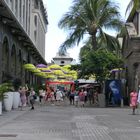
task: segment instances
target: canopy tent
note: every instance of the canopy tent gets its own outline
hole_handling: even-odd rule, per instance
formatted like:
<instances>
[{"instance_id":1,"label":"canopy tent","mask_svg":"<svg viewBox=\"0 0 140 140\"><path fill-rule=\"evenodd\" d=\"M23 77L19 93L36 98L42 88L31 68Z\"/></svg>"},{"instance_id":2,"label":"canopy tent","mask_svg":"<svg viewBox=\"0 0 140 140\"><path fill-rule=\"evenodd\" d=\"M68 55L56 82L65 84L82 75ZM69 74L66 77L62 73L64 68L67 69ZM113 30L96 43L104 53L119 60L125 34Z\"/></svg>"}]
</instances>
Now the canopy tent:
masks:
<instances>
[{"instance_id":1,"label":"canopy tent","mask_svg":"<svg viewBox=\"0 0 140 140\"><path fill-rule=\"evenodd\" d=\"M82 88L86 88L90 86L90 84L85 84L78 87Z\"/></svg>"},{"instance_id":2,"label":"canopy tent","mask_svg":"<svg viewBox=\"0 0 140 140\"><path fill-rule=\"evenodd\" d=\"M60 66L56 64L53 64L48 67L52 70L61 70L61 66Z\"/></svg>"},{"instance_id":3,"label":"canopy tent","mask_svg":"<svg viewBox=\"0 0 140 140\"><path fill-rule=\"evenodd\" d=\"M46 81L47 86L48 85L53 84L57 85L55 84L59 85L57 84L65 84L67 85L70 84L68 85L73 84L75 83L71 81Z\"/></svg>"},{"instance_id":4,"label":"canopy tent","mask_svg":"<svg viewBox=\"0 0 140 140\"><path fill-rule=\"evenodd\" d=\"M43 64L37 64L36 67L39 68L47 68L47 65Z\"/></svg>"},{"instance_id":5,"label":"canopy tent","mask_svg":"<svg viewBox=\"0 0 140 140\"><path fill-rule=\"evenodd\" d=\"M123 69L121 68L115 68L111 70L110 73L115 72L123 71Z\"/></svg>"},{"instance_id":6,"label":"canopy tent","mask_svg":"<svg viewBox=\"0 0 140 140\"><path fill-rule=\"evenodd\" d=\"M70 81L46 81L46 87L49 87L51 84L51 86L55 86L55 88L59 86L65 87L66 87L73 91L75 89L74 82ZM59 87L59 88L60 88L61 87Z\"/></svg>"}]
</instances>

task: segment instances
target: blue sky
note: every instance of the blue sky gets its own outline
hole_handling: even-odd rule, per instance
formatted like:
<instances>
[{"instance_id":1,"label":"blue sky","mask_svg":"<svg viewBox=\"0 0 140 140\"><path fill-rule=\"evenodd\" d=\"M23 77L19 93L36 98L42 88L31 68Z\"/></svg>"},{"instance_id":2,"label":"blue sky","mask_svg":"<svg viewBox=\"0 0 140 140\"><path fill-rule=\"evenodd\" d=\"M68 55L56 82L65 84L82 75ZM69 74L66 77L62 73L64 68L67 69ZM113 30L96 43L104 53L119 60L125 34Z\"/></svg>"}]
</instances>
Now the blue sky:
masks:
<instances>
[{"instance_id":1,"label":"blue sky","mask_svg":"<svg viewBox=\"0 0 140 140\"><path fill-rule=\"evenodd\" d=\"M67 12L72 2L72 0L43 0L48 13L48 22L49 20L48 30L46 36L46 53L45 51L46 56L45 58L47 62L51 62L52 58L55 57L55 56L58 51L59 46L65 41L67 34L67 33L62 30L58 28L58 22L61 18L64 13ZM119 4L121 14L124 19L125 17L125 13L126 7L130 1L131 0L111 0ZM68 52L72 58L76 59L77 63L78 61L78 56L80 49L81 46L82 48L82 43L80 43L79 46L75 46L74 48L68 50Z\"/></svg>"}]
</instances>

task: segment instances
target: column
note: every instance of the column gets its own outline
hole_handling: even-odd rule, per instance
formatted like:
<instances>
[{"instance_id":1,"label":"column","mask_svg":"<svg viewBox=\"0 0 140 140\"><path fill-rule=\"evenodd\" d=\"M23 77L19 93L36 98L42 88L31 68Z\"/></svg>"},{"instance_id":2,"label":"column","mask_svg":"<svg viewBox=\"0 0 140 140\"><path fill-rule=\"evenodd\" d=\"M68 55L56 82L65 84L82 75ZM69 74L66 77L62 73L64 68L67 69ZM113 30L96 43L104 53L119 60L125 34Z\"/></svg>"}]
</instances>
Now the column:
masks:
<instances>
[{"instance_id":1,"label":"column","mask_svg":"<svg viewBox=\"0 0 140 140\"><path fill-rule=\"evenodd\" d=\"M21 12L20 22L23 26L23 1L25 0L20 0L20 4L21 2L20 6Z\"/></svg>"},{"instance_id":2,"label":"column","mask_svg":"<svg viewBox=\"0 0 140 140\"><path fill-rule=\"evenodd\" d=\"M14 5L15 9L15 13L16 17L18 20L19 22L20 20L20 16L19 18L20 12L19 8L20 10L20 0L15 0L15 7Z\"/></svg>"},{"instance_id":3,"label":"column","mask_svg":"<svg viewBox=\"0 0 140 140\"><path fill-rule=\"evenodd\" d=\"M26 15L27 17L26 12L26 0L24 0L24 18L23 23L24 29L26 32Z\"/></svg>"},{"instance_id":4,"label":"column","mask_svg":"<svg viewBox=\"0 0 140 140\"><path fill-rule=\"evenodd\" d=\"M10 8L10 0L7 0L7 2Z\"/></svg>"},{"instance_id":5,"label":"column","mask_svg":"<svg viewBox=\"0 0 140 140\"><path fill-rule=\"evenodd\" d=\"M13 13L16 15L15 2L15 0L13 0L13 2L12 6L13 4L12 9Z\"/></svg>"},{"instance_id":6,"label":"column","mask_svg":"<svg viewBox=\"0 0 140 140\"><path fill-rule=\"evenodd\" d=\"M3 46L2 41L2 32L0 32L0 66L2 66L2 44ZM0 70L0 84L2 81L2 67ZM0 28L1 30L1 25Z\"/></svg>"},{"instance_id":7,"label":"column","mask_svg":"<svg viewBox=\"0 0 140 140\"><path fill-rule=\"evenodd\" d=\"M26 31L28 35L28 22L29 10L29 0L26 0Z\"/></svg>"},{"instance_id":8,"label":"column","mask_svg":"<svg viewBox=\"0 0 140 140\"><path fill-rule=\"evenodd\" d=\"M30 25L31 27L31 20L32 8L32 2L33 1L29 0L29 2L28 9L29 7L28 14L29 12L28 17L28 32L29 36L31 36L30 27L31 29Z\"/></svg>"}]
</instances>

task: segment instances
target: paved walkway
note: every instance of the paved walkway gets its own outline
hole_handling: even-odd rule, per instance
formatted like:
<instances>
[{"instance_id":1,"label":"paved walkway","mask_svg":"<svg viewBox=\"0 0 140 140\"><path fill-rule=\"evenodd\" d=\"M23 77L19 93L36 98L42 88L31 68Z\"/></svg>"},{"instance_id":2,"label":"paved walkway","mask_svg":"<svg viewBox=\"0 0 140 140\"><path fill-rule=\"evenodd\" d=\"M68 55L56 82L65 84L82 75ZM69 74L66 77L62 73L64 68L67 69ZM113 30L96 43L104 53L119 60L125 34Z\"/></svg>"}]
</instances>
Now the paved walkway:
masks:
<instances>
[{"instance_id":1,"label":"paved walkway","mask_svg":"<svg viewBox=\"0 0 140 140\"><path fill-rule=\"evenodd\" d=\"M139 123L140 116L139 114L135 115L131 115L131 110L128 108L81 108L77 108L73 106L54 106L51 105L47 106L36 106L35 110L30 111L28 106L23 111L17 110L5 113L0 117L0 140L140 140L140 121Z\"/></svg>"}]
</instances>

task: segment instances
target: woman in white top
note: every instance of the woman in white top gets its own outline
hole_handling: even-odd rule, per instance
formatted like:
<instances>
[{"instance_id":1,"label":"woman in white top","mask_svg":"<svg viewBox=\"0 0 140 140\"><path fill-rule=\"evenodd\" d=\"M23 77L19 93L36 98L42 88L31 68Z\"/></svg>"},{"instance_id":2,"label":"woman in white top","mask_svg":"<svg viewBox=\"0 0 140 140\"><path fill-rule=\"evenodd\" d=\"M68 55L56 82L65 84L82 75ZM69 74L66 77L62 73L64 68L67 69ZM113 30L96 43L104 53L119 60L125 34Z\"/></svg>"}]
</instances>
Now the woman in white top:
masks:
<instances>
[{"instance_id":1,"label":"woman in white top","mask_svg":"<svg viewBox=\"0 0 140 140\"><path fill-rule=\"evenodd\" d=\"M57 88L56 95L56 102L57 100L60 104L60 101L64 100L62 98L62 94L60 90L58 89Z\"/></svg>"}]
</instances>

